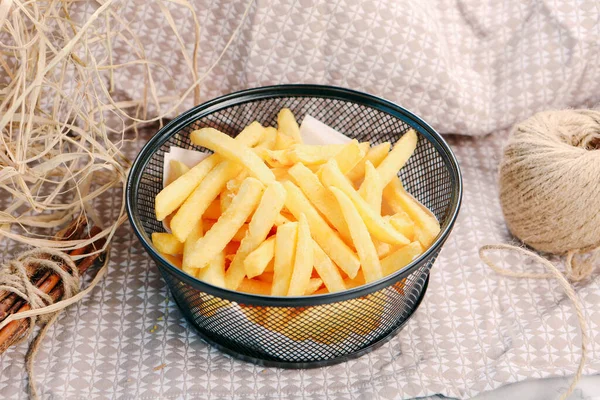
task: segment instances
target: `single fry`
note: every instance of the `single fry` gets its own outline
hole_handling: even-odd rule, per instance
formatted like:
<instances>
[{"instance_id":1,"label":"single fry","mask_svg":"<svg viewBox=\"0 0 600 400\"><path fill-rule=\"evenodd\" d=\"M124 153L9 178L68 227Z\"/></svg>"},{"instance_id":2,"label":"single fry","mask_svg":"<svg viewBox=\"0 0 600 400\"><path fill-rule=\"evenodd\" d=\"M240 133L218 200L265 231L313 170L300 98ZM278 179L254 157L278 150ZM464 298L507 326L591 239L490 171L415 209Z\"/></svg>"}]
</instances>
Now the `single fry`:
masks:
<instances>
[{"instance_id":1,"label":"single fry","mask_svg":"<svg viewBox=\"0 0 600 400\"><path fill-rule=\"evenodd\" d=\"M396 230L406 236L409 240L413 240L415 235L415 224L408 215L408 214L402 211L396 213L388 218L389 221Z\"/></svg>"},{"instance_id":2,"label":"single fry","mask_svg":"<svg viewBox=\"0 0 600 400\"><path fill-rule=\"evenodd\" d=\"M322 164L334 157L343 150L346 145L340 144L318 145L306 145L298 144L293 146L285 152L286 156L286 161L291 165L300 162L306 165ZM358 146L358 142L356 142L356 146Z\"/></svg>"},{"instance_id":3,"label":"single fry","mask_svg":"<svg viewBox=\"0 0 600 400\"><path fill-rule=\"evenodd\" d=\"M314 268L323 281L326 287L328 292L333 292L342 291L346 289L341 275L338 269L317 243L313 241L314 261Z\"/></svg>"},{"instance_id":4,"label":"single fry","mask_svg":"<svg viewBox=\"0 0 600 400\"><path fill-rule=\"evenodd\" d=\"M192 142L197 145L210 149L231 161L244 166L249 170L251 174L265 184L271 183L275 181L275 176L271 171L264 163L254 152L251 148L239 142L227 135L212 128L203 128L199 130L193 131L190 137Z\"/></svg>"},{"instance_id":5,"label":"single fry","mask_svg":"<svg viewBox=\"0 0 600 400\"><path fill-rule=\"evenodd\" d=\"M263 185L257 180L253 178L247 178L242 185L231 205L210 230L201 238L197 241L192 250L189 259L190 264L183 266L190 268L203 268L232 240L234 235L242 226L248 217L255 209L261 197L263 190Z\"/></svg>"},{"instance_id":6,"label":"single fry","mask_svg":"<svg viewBox=\"0 0 600 400\"><path fill-rule=\"evenodd\" d=\"M225 187L226 183L242 172L242 167L234 162L230 161L224 161L218 165L204 178L200 184L181 206L172 219L170 225L173 233L182 243L186 239L194 224L201 219L203 214L208 207L217 197Z\"/></svg>"},{"instance_id":7,"label":"single fry","mask_svg":"<svg viewBox=\"0 0 600 400\"><path fill-rule=\"evenodd\" d=\"M311 295L316 293L323 284L323 282L321 278L310 278L305 291L303 295Z\"/></svg>"},{"instance_id":8,"label":"single fry","mask_svg":"<svg viewBox=\"0 0 600 400\"><path fill-rule=\"evenodd\" d=\"M295 255L298 230L298 222L289 222L278 227L275 239L274 262L273 266L274 270L272 290L270 295L277 296L285 296L288 291L290 283Z\"/></svg>"},{"instance_id":9,"label":"single fry","mask_svg":"<svg viewBox=\"0 0 600 400\"><path fill-rule=\"evenodd\" d=\"M403 188L399 178L395 178L384 188L384 199L394 212L406 212L415 223L415 235L419 235L419 242L426 248L430 246L440 232L440 226L437 220L433 214L409 194Z\"/></svg>"},{"instance_id":10,"label":"single fry","mask_svg":"<svg viewBox=\"0 0 600 400\"><path fill-rule=\"evenodd\" d=\"M356 249L357 250L364 276L367 283L377 280L383 277L382 269L380 263L378 255L367 228L359 213L350 199L344 192L334 187L329 187L339 203L348 226Z\"/></svg>"},{"instance_id":11,"label":"single fry","mask_svg":"<svg viewBox=\"0 0 600 400\"><path fill-rule=\"evenodd\" d=\"M402 268L407 265L423 253L423 248L419 242L411 242L410 244L399 249L395 251L380 261L384 275L388 275Z\"/></svg>"},{"instance_id":12,"label":"single fry","mask_svg":"<svg viewBox=\"0 0 600 400\"><path fill-rule=\"evenodd\" d=\"M221 287L225 288L225 252L223 251L219 253L211 260L206 268L198 269L197 268L196 275L197 278L215 286Z\"/></svg>"},{"instance_id":13,"label":"single fry","mask_svg":"<svg viewBox=\"0 0 600 400\"><path fill-rule=\"evenodd\" d=\"M237 289L238 291L257 295L261 295L266 296L270 295L271 288L271 284L259 280L244 278L240 284Z\"/></svg>"},{"instance_id":14,"label":"single fry","mask_svg":"<svg viewBox=\"0 0 600 400\"><path fill-rule=\"evenodd\" d=\"M184 265L187 267L182 267L183 271L191 275L195 275L196 269L188 267L188 266L193 264L193 259L189 258L193 256L193 249L196 243L203 235L205 230L204 225L202 220L199 220L193 227L184 244L183 257L182 262L182 266Z\"/></svg>"},{"instance_id":15,"label":"single fry","mask_svg":"<svg viewBox=\"0 0 600 400\"><path fill-rule=\"evenodd\" d=\"M178 255L183 254L183 243L178 240L173 234L167 233L157 232L153 232L151 237L153 244L159 252L168 254L173 255Z\"/></svg>"},{"instance_id":16,"label":"single fry","mask_svg":"<svg viewBox=\"0 0 600 400\"><path fill-rule=\"evenodd\" d=\"M290 109L286 108L282 108L279 112L277 117L278 131L283 135L287 137L291 138L294 143L303 143L300 135L300 129L296 120L293 114Z\"/></svg>"},{"instance_id":17,"label":"single fry","mask_svg":"<svg viewBox=\"0 0 600 400\"><path fill-rule=\"evenodd\" d=\"M262 242L257 248L247 255L243 262L243 267L245 271L245 275L249 278L253 278L263 273L269 263L270 263L274 256L275 238L274 236Z\"/></svg>"},{"instance_id":18,"label":"single fry","mask_svg":"<svg viewBox=\"0 0 600 400\"><path fill-rule=\"evenodd\" d=\"M244 262L248 255L256 249L265 239L274 225L284 204L286 196L286 191L280 183L275 182L266 188L258 206L248 226L248 232L242 240L240 247L229 268L226 275L226 284L228 289L235 290L240 283L244 276L250 272L249 278L261 274L255 270L249 270L245 269Z\"/></svg>"},{"instance_id":19,"label":"single fry","mask_svg":"<svg viewBox=\"0 0 600 400\"><path fill-rule=\"evenodd\" d=\"M342 173L346 174L351 170L364 158L368 151L370 147L368 142L358 143L358 140L353 140L347 144L333 157L337 163Z\"/></svg>"},{"instance_id":20,"label":"single fry","mask_svg":"<svg viewBox=\"0 0 600 400\"><path fill-rule=\"evenodd\" d=\"M417 143L417 137L416 133L413 129L409 129L396 143L388 155L377 167L377 171L380 177L383 186L387 185L391 180L397 177L398 172L406 163L415 150Z\"/></svg>"},{"instance_id":21,"label":"single fry","mask_svg":"<svg viewBox=\"0 0 600 400\"><path fill-rule=\"evenodd\" d=\"M375 168L371 162L367 161L365 165L365 178L358 191L361 196L371 207L376 214L381 214L382 199L383 193L383 185Z\"/></svg>"},{"instance_id":22,"label":"single fry","mask_svg":"<svg viewBox=\"0 0 600 400\"><path fill-rule=\"evenodd\" d=\"M321 178L324 185L336 187L346 194L354 204L366 226L373 237L384 242L396 245L405 245L411 242L399 232L398 232L386 221L368 205L364 199L357 193L348 180L341 172L333 159L323 167Z\"/></svg>"},{"instance_id":23,"label":"single fry","mask_svg":"<svg viewBox=\"0 0 600 400\"><path fill-rule=\"evenodd\" d=\"M277 129L273 127L266 127L264 131L263 139L262 140L259 144L259 146L270 150L273 150L275 147L277 136Z\"/></svg>"},{"instance_id":24,"label":"single fry","mask_svg":"<svg viewBox=\"0 0 600 400\"><path fill-rule=\"evenodd\" d=\"M182 257L178 255L173 255L161 252L160 254L169 262L175 266L180 269L182 268Z\"/></svg>"},{"instance_id":25,"label":"single fry","mask_svg":"<svg viewBox=\"0 0 600 400\"><path fill-rule=\"evenodd\" d=\"M305 195L317 209L338 232L342 238L349 246L352 242L349 231L338 204L330 191L323 186L316 174L309 170L305 165L298 163L287 171L293 180L301 189Z\"/></svg>"},{"instance_id":26,"label":"single fry","mask_svg":"<svg viewBox=\"0 0 600 400\"><path fill-rule=\"evenodd\" d=\"M287 193L287 198L284 206L298 219L303 212L306 216L312 236L319 245L330 258L350 277L354 277L359 269L360 263L356 254L324 220L297 186L291 182L288 181L283 183Z\"/></svg>"},{"instance_id":27,"label":"single fry","mask_svg":"<svg viewBox=\"0 0 600 400\"><path fill-rule=\"evenodd\" d=\"M181 161L172 159L169 164L169 175L167 179L167 185L171 183L186 173L191 169Z\"/></svg>"},{"instance_id":28,"label":"single fry","mask_svg":"<svg viewBox=\"0 0 600 400\"><path fill-rule=\"evenodd\" d=\"M230 239L234 242L241 242L244 238L245 237L249 227L248 224L243 224L234 235L232 239ZM218 220L210 220L206 219L208 220L203 220L204 231L206 232L210 230L216 224Z\"/></svg>"},{"instance_id":29,"label":"single fry","mask_svg":"<svg viewBox=\"0 0 600 400\"><path fill-rule=\"evenodd\" d=\"M202 161L162 190L156 197L155 202L155 212L158 221L161 221L178 208L196 188L211 170L223 160L219 155L213 154ZM264 128L257 122L253 122L241 131L235 139L238 144L249 146L254 146L262 139Z\"/></svg>"},{"instance_id":30,"label":"single fry","mask_svg":"<svg viewBox=\"0 0 600 400\"><path fill-rule=\"evenodd\" d=\"M290 296L299 296L304 295L307 290L311 276L314 262L313 251L313 243L309 226L305 215L301 214L298 219L298 231L296 249L291 279L287 295ZM317 287L315 291L319 288Z\"/></svg>"},{"instance_id":31,"label":"single fry","mask_svg":"<svg viewBox=\"0 0 600 400\"><path fill-rule=\"evenodd\" d=\"M389 142L384 142L373 147L369 150L364 158L359 161L346 175L349 180L354 183L360 183L365 175L365 169L366 161L369 161L376 167L383 161L388 154L391 146Z\"/></svg>"},{"instance_id":32,"label":"single fry","mask_svg":"<svg viewBox=\"0 0 600 400\"><path fill-rule=\"evenodd\" d=\"M392 251L393 247L390 244L376 240L373 241L373 242L375 246L379 259L381 259L388 255Z\"/></svg>"}]
</instances>

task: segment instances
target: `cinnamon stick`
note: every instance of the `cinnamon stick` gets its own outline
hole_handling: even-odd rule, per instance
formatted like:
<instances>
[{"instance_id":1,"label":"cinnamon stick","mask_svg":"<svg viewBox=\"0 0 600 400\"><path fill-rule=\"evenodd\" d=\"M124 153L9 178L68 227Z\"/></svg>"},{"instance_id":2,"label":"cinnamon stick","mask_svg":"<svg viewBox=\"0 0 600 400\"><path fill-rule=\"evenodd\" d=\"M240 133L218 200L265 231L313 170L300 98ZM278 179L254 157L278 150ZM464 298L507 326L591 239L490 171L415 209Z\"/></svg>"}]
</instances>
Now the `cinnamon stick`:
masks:
<instances>
[{"instance_id":1,"label":"cinnamon stick","mask_svg":"<svg viewBox=\"0 0 600 400\"><path fill-rule=\"evenodd\" d=\"M0 354L3 352L15 342L26 332L29 325L28 321L26 319L13 321L0 330ZM43 293L48 293L54 302L61 298L64 292L64 285L58 285L60 281L59 275L49 272L45 279L39 279L39 283L35 283ZM78 255L97 250L103 247L106 241L106 238L101 238L88 246L71 251L69 255ZM97 253L84 258L80 260L76 263L79 273L82 274L90 267L101 254ZM31 309L30 305L21 299L20 307L13 306L10 313L27 311ZM90 231L89 237L93 237L101 231L98 227L93 227ZM63 269L67 270L67 265L60 265Z\"/></svg>"}]
</instances>

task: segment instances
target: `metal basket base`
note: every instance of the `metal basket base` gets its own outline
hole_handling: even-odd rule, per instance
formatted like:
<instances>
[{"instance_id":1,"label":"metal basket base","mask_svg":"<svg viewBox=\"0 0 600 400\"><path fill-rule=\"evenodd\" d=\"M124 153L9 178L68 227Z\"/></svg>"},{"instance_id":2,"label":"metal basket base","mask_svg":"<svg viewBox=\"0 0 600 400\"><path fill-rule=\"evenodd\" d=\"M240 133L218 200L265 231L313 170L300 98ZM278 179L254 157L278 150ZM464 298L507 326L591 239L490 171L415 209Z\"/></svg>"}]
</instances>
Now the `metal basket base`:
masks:
<instances>
[{"instance_id":1,"label":"metal basket base","mask_svg":"<svg viewBox=\"0 0 600 400\"><path fill-rule=\"evenodd\" d=\"M429 280L428 275L420 295L416 302L412 312L402 321L398 323L400 324L384 337L357 351L346 355L329 359L309 362L297 362L266 360L246 355L235 351L216 342L200 331L192 319L185 314L184 315L188 322L194 327L196 332L205 342L226 354L240 360L266 367L272 367L290 369L306 369L330 366L354 359L358 358L377 349L397 335L403 328L418 308L427 291ZM176 303L181 307L175 298Z\"/></svg>"}]
</instances>

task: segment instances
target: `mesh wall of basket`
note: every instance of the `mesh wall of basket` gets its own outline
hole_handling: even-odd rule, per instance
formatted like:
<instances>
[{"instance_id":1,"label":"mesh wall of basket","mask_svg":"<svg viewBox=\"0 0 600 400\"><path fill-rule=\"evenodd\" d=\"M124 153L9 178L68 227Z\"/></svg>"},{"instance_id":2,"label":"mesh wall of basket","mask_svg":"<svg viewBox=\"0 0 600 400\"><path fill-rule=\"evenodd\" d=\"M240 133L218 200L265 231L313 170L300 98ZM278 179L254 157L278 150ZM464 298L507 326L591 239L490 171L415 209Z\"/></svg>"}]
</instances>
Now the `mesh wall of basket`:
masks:
<instances>
[{"instance_id":1,"label":"mesh wall of basket","mask_svg":"<svg viewBox=\"0 0 600 400\"><path fill-rule=\"evenodd\" d=\"M462 195L461 175L455 157L441 136L417 116L395 104L367 94L335 87L311 85L285 85L252 89L224 96L198 106L176 118L162 129L146 144L132 166L127 186L127 208L134 231L158 267L180 309L203 339L225 352L241 359L269 366L300 368L323 366L360 356L386 342L402 328L417 308L426 291L429 272L456 219ZM163 158L171 146L194 149L188 137L193 130L203 127L214 127L234 137L245 126L256 120L266 126L276 126L277 114L282 107L289 107L300 121L307 113L352 138L376 144L387 141L395 143L410 126L420 134L417 149L400 174L406 190L430 209L440 221L441 231L434 244L417 259L395 273L375 282L343 292L301 297L268 297L230 291L204 283L178 269L156 252L150 241L151 232L164 232L163 224L155 219L154 198L162 188Z\"/></svg>"}]
</instances>

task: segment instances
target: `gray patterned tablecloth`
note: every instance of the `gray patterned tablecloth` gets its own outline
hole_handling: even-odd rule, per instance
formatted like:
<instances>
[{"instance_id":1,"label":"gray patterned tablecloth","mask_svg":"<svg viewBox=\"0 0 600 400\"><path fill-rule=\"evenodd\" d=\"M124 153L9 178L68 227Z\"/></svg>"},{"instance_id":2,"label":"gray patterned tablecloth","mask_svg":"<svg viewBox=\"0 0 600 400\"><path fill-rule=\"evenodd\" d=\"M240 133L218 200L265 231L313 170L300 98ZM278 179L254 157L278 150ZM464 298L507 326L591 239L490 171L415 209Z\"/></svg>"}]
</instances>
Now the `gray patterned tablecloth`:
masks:
<instances>
[{"instance_id":1,"label":"gray patterned tablecloth","mask_svg":"<svg viewBox=\"0 0 600 400\"><path fill-rule=\"evenodd\" d=\"M458 223L432 270L429 288L422 305L403 331L383 347L357 360L326 368L296 371L260 367L234 360L211 348L196 336L170 298L162 278L127 224L120 228L113 242L108 276L92 294L66 312L48 335L36 363L37 379L43 398L138 398L142 399L209 398L268 399L272 398L339 399L406 398L436 394L464 398L520 380L572 374L579 360L580 336L572 306L555 282L532 280L517 281L498 277L478 260L477 251L481 244L509 240L498 201L495 175L503 134L479 139L450 137L449 141L460 161L465 183L464 203ZM585 374L600 373L600 282L596 272L592 279L577 286L591 332L591 340ZM24 398L26 383L23 360L27 345L21 343L0 357L0 392L3 397ZM513 268L539 268L509 256L502 263ZM4 242L4 257L12 252Z\"/></svg>"}]
</instances>

